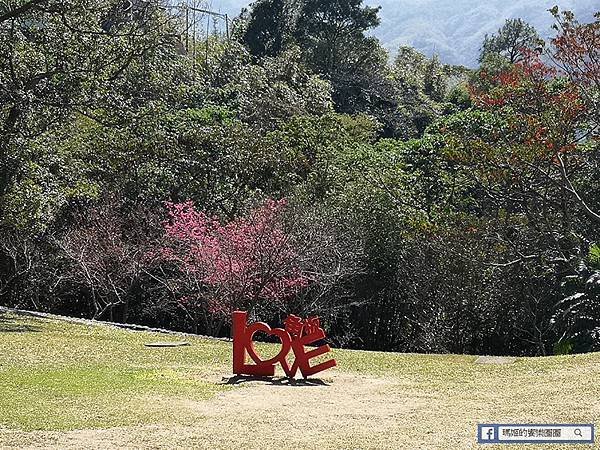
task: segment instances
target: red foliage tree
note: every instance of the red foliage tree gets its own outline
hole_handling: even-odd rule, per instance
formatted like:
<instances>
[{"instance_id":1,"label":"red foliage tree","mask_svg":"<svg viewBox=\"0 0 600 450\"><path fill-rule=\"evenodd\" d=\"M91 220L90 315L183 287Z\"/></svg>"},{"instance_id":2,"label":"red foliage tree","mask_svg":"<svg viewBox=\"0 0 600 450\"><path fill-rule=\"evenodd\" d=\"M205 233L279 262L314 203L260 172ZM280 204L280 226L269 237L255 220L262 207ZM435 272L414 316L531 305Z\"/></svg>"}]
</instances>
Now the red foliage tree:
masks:
<instances>
[{"instance_id":1,"label":"red foliage tree","mask_svg":"<svg viewBox=\"0 0 600 450\"><path fill-rule=\"evenodd\" d=\"M488 111L503 119L507 127L499 136L501 142L498 143L499 157L508 157L512 164L522 163L526 166L533 164L558 164L558 158L571 151L582 138L582 131L586 128L589 111L576 85L572 82L559 76L557 69L542 62L539 52L523 49L524 59L506 69L495 76L489 77L485 72L480 75L485 78L484 89L474 86L470 87L473 103L484 111Z\"/></svg>"},{"instance_id":2,"label":"red foliage tree","mask_svg":"<svg viewBox=\"0 0 600 450\"><path fill-rule=\"evenodd\" d=\"M591 121L590 136L597 138L600 124L600 81L600 12L595 13L595 22L584 24L579 23L571 12L565 11L561 15L556 7L551 10L556 20L554 27L558 32L557 36L552 40L553 50L550 56L555 65L559 68L562 74L567 75L570 80L578 89L581 96L585 101L590 112L587 118Z\"/></svg>"},{"instance_id":3,"label":"red foliage tree","mask_svg":"<svg viewBox=\"0 0 600 450\"><path fill-rule=\"evenodd\" d=\"M583 86L595 86L596 90L600 88L600 11L595 14L596 21L585 24L580 24L569 10L559 15L558 8L553 8L551 11L556 20L554 27L558 32L557 36L551 40L554 50L552 54L553 60L562 71L567 74L572 81Z\"/></svg>"},{"instance_id":4,"label":"red foliage tree","mask_svg":"<svg viewBox=\"0 0 600 450\"><path fill-rule=\"evenodd\" d=\"M490 111L503 119L506 126L495 145L492 161L506 175L516 181L530 184L533 178L543 178L534 183L544 185L548 182L562 187L562 192L573 199L582 207L585 214L594 221L600 222L600 214L594 210L577 190L572 180L585 165L586 151L578 146L597 134L598 124L597 97L591 93L592 87L599 80L595 60L599 48L587 48L587 44L597 46L597 39L590 37L593 24L583 26L576 23L568 13L562 25L564 33L552 41L558 45L556 55L564 61L571 61L562 65L574 75L566 77L563 69L550 66L543 62L538 52L524 50L525 58L486 82L488 88L483 90L473 87L471 92L474 104L483 110Z\"/></svg>"}]
</instances>

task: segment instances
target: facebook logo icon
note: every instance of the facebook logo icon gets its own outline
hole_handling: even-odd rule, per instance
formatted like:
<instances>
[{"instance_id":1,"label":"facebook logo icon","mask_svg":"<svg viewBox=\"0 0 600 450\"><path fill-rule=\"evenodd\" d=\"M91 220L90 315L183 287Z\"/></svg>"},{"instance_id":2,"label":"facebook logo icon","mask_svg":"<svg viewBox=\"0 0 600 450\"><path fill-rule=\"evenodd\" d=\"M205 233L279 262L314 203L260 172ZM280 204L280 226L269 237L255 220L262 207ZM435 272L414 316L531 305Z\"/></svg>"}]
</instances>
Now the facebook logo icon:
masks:
<instances>
[{"instance_id":1,"label":"facebook logo icon","mask_svg":"<svg viewBox=\"0 0 600 450\"><path fill-rule=\"evenodd\" d=\"M491 443L498 442L497 428L494 426L484 425L480 425L478 432L478 443Z\"/></svg>"},{"instance_id":2,"label":"facebook logo icon","mask_svg":"<svg viewBox=\"0 0 600 450\"><path fill-rule=\"evenodd\" d=\"M494 440L495 438L495 429L491 427L487 428L482 428L482 438L486 440Z\"/></svg>"}]
</instances>

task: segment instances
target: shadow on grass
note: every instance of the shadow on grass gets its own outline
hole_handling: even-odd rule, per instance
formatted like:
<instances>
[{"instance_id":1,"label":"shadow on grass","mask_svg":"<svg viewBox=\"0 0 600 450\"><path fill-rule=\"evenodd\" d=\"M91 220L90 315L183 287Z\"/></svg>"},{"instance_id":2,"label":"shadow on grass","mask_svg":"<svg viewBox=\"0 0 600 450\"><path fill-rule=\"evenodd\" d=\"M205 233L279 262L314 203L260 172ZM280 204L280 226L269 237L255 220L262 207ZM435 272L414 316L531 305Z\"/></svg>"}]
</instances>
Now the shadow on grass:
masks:
<instances>
[{"instance_id":1,"label":"shadow on grass","mask_svg":"<svg viewBox=\"0 0 600 450\"><path fill-rule=\"evenodd\" d=\"M19 323L12 317L7 316L0 312L0 333L20 333L35 332L39 332L42 330L38 327L33 325Z\"/></svg>"},{"instance_id":2,"label":"shadow on grass","mask_svg":"<svg viewBox=\"0 0 600 450\"><path fill-rule=\"evenodd\" d=\"M221 384L228 385L238 385L250 382L255 382L277 386L309 387L312 386L329 386L329 384L320 379L296 379L284 377L270 377L254 376L236 375L231 377L224 377Z\"/></svg>"}]
</instances>

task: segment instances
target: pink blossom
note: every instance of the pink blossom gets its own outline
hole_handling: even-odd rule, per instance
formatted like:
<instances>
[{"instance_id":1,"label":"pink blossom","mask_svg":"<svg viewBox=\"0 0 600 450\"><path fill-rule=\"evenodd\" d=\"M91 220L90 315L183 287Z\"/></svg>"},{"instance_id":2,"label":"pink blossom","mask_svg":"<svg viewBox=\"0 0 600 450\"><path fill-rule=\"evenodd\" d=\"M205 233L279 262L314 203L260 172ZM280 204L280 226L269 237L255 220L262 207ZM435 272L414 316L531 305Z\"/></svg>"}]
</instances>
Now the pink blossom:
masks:
<instances>
[{"instance_id":1,"label":"pink blossom","mask_svg":"<svg viewBox=\"0 0 600 450\"><path fill-rule=\"evenodd\" d=\"M286 200L268 200L245 217L241 217L224 224L218 220L196 210L193 202L166 204L170 219L164 224L167 243L159 252L163 259L175 263L188 274L194 274L207 290L206 305L211 314L227 314L234 308L250 309L259 302L282 302L296 295L309 285L309 279L301 273L297 264L298 256L293 244L283 228L282 215L286 205Z\"/></svg>"}]
</instances>

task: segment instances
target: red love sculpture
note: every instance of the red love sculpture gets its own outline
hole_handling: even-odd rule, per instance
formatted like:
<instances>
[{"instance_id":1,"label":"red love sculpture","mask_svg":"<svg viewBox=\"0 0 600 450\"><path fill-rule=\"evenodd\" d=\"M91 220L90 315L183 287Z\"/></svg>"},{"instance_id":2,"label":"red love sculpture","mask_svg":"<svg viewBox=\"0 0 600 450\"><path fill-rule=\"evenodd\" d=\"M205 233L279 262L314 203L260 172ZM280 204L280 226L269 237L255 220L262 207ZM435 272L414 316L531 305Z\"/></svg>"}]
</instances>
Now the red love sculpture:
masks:
<instances>
[{"instance_id":1,"label":"red love sculpture","mask_svg":"<svg viewBox=\"0 0 600 450\"><path fill-rule=\"evenodd\" d=\"M233 372L238 375L269 376L274 376L275 370L275 364L280 363L288 377L293 378L299 368L304 378L306 378L329 368L336 366L336 361L332 359L314 366L310 366L310 360L330 351L329 345L323 345L307 352L304 347L325 338L325 334L320 325L319 319L315 317L303 320L299 317L291 315L284 321L286 329L277 328L272 329L265 323L259 322L249 325L247 323L247 312L237 311L233 313ZM254 347L253 337L256 332L261 332L278 337L281 343L281 349L275 357L267 360L261 360ZM286 359L291 348L294 353L295 359L291 369ZM246 364L246 354L248 354L255 364Z\"/></svg>"}]
</instances>

